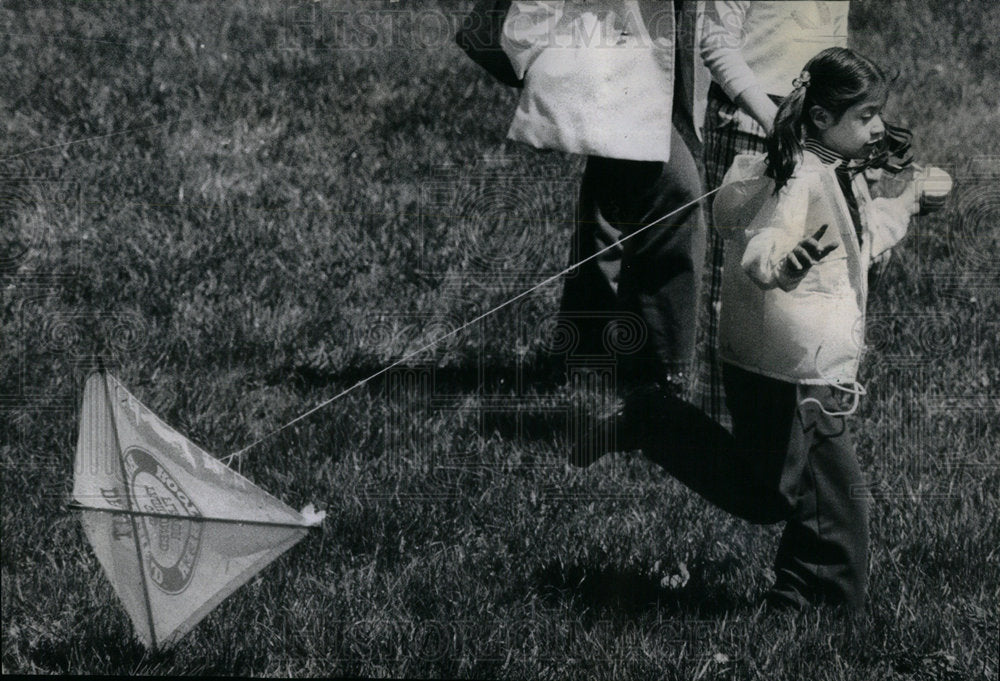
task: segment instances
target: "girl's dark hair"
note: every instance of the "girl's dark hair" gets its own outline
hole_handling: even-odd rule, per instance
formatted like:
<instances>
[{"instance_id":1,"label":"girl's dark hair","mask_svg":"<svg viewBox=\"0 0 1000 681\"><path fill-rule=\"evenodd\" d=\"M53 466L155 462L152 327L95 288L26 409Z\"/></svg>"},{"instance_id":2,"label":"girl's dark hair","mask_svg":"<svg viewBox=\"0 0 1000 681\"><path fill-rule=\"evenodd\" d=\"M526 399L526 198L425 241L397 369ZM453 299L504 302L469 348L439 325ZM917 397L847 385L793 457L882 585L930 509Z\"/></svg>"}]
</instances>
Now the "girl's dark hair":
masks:
<instances>
[{"instance_id":1,"label":"girl's dark hair","mask_svg":"<svg viewBox=\"0 0 1000 681\"><path fill-rule=\"evenodd\" d=\"M815 104L827 110L837 119L851 106L869 99L885 99L892 80L871 60L850 49L835 47L826 49L814 56L805 66L797 85L779 106L772 132L767 141L768 159L766 175L775 179L775 194L788 182L801 155L805 134L818 134L809 112ZM883 167L891 172L898 172L911 163L907 156L912 136L909 130L885 123L885 133L881 145L865 163L870 166Z\"/></svg>"}]
</instances>

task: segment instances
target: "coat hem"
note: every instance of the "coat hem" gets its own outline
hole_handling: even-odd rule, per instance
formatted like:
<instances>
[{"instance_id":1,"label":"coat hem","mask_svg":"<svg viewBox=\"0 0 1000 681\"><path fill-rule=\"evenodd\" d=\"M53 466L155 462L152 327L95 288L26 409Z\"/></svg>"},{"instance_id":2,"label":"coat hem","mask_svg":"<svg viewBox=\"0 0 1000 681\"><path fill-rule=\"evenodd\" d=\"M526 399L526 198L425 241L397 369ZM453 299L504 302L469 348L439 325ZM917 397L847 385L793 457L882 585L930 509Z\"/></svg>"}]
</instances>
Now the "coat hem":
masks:
<instances>
[{"instance_id":1,"label":"coat hem","mask_svg":"<svg viewBox=\"0 0 1000 681\"><path fill-rule=\"evenodd\" d=\"M720 354L721 361L748 372L755 373L770 378L783 381L788 383L810 385L835 385L840 386L856 384L856 379L848 380L832 380L819 377L815 378L806 378L790 376L779 372L766 370L755 366L734 360L724 355Z\"/></svg>"}]
</instances>

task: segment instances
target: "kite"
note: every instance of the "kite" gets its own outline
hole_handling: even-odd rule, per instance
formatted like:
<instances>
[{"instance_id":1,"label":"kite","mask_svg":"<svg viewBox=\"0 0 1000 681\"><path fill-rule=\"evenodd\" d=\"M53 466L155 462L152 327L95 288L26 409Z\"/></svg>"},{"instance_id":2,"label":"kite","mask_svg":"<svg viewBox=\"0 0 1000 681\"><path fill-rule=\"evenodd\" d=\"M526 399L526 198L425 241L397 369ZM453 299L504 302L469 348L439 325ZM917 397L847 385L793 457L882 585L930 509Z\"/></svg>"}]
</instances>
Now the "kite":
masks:
<instances>
[{"instance_id":1,"label":"kite","mask_svg":"<svg viewBox=\"0 0 1000 681\"><path fill-rule=\"evenodd\" d=\"M241 585L307 535L308 528L318 525L325 515L309 505L298 513L219 461L159 419L108 373L102 370L87 378L81 409L72 508L80 512L83 529L109 581L133 623L138 638L153 651L173 645Z\"/></svg>"},{"instance_id":2,"label":"kite","mask_svg":"<svg viewBox=\"0 0 1000 681\"><path fill-rule=\"evenodd\" d=\"M121 383L102 369L87 378L82 402L71 509L79 511L87 539L143 643L154 651L172 646L227 597L306 535L309 528L319 525L326 514L308 505L299 513L267 493L167 425L125 389ZM326 400L230 456L230 461L373 379L548 284L656 224L714 194L719 187L636 230L627 236L457 327Z\"/></svg>"}]
</instances>

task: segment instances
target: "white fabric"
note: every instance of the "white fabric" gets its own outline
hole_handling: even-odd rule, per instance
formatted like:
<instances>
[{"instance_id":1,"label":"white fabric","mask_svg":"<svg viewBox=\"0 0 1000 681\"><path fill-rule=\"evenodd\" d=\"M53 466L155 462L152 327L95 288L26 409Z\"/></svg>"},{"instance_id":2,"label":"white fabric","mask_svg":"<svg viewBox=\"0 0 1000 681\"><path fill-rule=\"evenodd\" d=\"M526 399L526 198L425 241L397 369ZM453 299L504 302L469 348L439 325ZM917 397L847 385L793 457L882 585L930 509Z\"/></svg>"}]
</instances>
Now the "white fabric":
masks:
<instances>
[{"instance_id":1,"label":"white fabric","mask_svg":"<svg viewBox=\"0 0 1000 681\"><path fill-rule=\"evenodd\" d=\"M724 360L747 370L791 382L817 384L853 384L864 347L864 315L867 292L867 271L871 260L904 238L915 201L907 193L895 199L871 199L864 176L855 176L853 185L863 225L863 245L859 248L856 232L832 167L806 151L791 180L776 196L772 179L763 176L766 160L761 156L739 155L728 172L713 207L717 223L728 238L726 245L720 326L720 356ZM820 248L835 242L839 246L796 281L782 275L779 266L786 253L825 224L830 225L820 242Z\"/></svg>"},{"instance_id":2,"label":"white fabric","mask_svg":"<svg viewBox=\"0 0 1000 681\"><path fill-rule=\"evenodd\" d=\"M88 540L133 623L139 639L150 648L161 649L172 645L230 594L305 536L309 525L323 519L319 513L306 518L222 464L157 417L108 374L93 374L86 383L81 414L73 493Z\"/></svg>"},{"instance_id":3,"label":"white fabric","mask_svg":"<svg viewBox=\"0 0 1000 681\"><path fill-rule=\"evenodd\" d=\"M595 0L584 2L541 1L513 3L505 21L502 44L517 74L524 79L524 88L507 137L537 147L590 155L637 160L669 161L675 63L673 2L642 0ZM695 68L693 76L695 122L699 129L703 117L708 83L707 70Z\"/></svg>"}]
</instances>

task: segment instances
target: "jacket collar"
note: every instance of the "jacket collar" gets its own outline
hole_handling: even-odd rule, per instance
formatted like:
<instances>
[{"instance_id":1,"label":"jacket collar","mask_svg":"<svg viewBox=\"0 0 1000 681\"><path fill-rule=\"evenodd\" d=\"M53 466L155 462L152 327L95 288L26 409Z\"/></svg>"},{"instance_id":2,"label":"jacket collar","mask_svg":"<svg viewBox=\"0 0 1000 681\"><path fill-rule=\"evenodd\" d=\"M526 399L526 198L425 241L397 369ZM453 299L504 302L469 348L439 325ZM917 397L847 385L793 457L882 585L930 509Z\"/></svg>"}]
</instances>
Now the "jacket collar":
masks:
<instances>
[{"instance_id":1,"label":"jacket collar","mask_svg":"<svg viewBox=\"0 0 1000 681\"><path fill-rule=\"evenodd\" d=\"M811 152L815 155L826 165L830 165L837 167L843 164L846 165L848 160L819 141L809 137L804 143L804 149Z\"/></svg>"}]
</instances>

